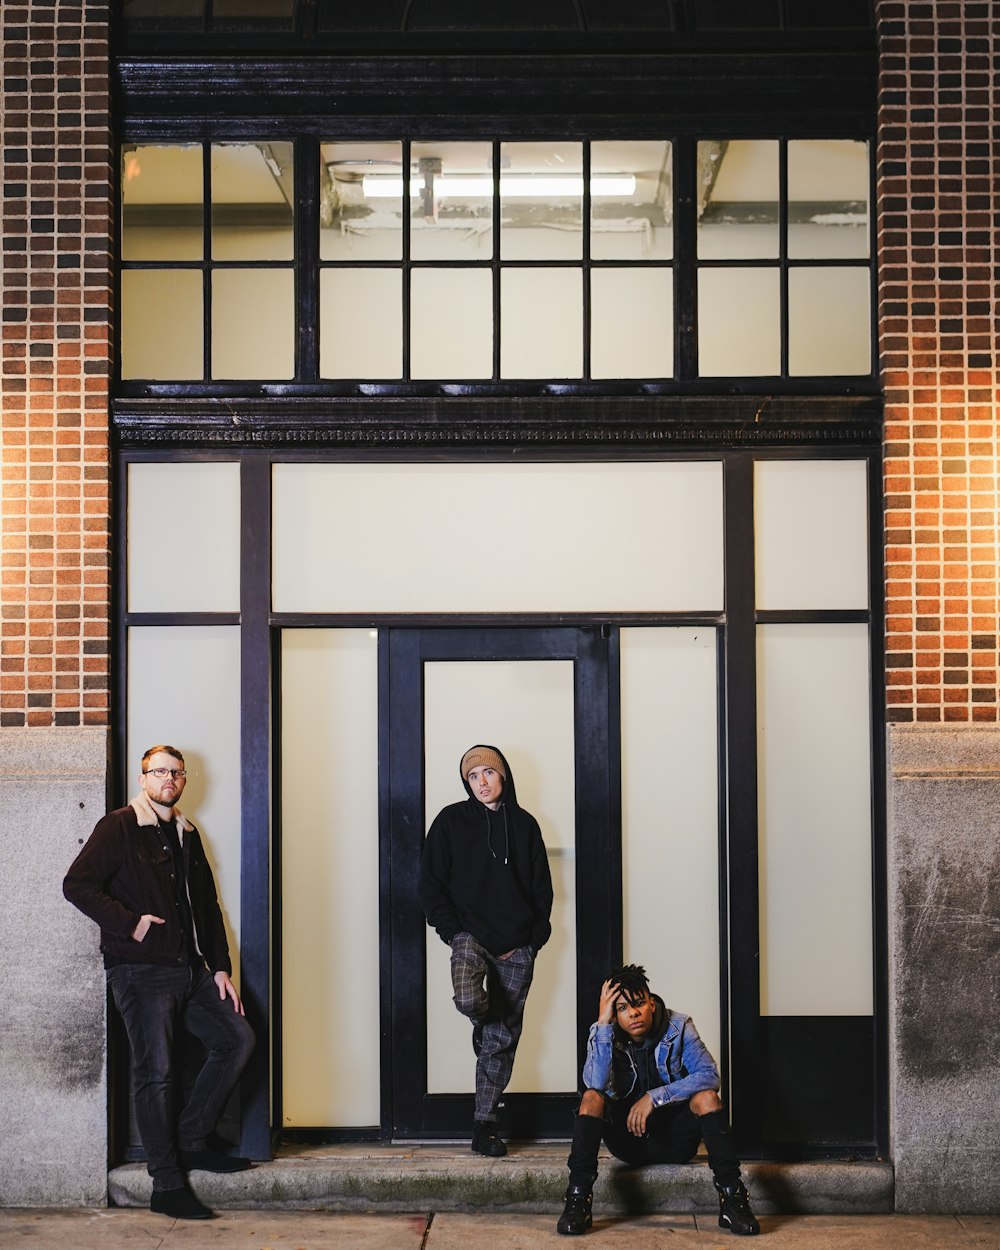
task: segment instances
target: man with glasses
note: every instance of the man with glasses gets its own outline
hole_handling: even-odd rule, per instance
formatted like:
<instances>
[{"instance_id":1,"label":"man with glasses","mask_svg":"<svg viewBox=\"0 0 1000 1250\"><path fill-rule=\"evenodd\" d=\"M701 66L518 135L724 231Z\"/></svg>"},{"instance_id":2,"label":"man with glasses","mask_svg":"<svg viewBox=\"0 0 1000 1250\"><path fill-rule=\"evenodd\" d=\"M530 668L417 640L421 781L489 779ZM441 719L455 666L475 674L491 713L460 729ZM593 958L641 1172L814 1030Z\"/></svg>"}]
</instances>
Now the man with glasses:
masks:
<instances>
[{"instance_id":1,"label":"man with glasses","mask_svg":"<svg viewBox=\"0 0 1000 1250\"><path fill-rule=\"evenodd\" d=\"M198 831L176 807L186 783L185 759L175 747L158 744L142 756L139 793L125 806L101 818L64 880L64 896L100 926L106 976L130 1040L136 1120L153 1183L150 1210L183 1219L209 1219L213 1213L191 1192L187 1177L189 1171L236 1172L250 1167L250 1161L216 1148L211 1139L222 1110L254 1047L254 1037L231 977L232 965L213 875ZM180 1081L173 1055L175 1030L182 1028L202 1042L207 1057L178 1116Z\"/></svg>"}]
</instances>

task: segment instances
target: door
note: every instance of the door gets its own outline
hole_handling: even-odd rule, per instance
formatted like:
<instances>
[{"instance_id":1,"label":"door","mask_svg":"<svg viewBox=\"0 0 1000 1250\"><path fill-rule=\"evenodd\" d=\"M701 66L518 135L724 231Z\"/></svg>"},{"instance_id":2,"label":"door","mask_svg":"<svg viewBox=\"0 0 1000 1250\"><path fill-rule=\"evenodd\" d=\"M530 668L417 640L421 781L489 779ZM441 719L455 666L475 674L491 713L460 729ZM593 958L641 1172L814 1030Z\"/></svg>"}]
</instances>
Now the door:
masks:
<instances>
[{"instance_id":1,"label":"door","mask_svg":"<svg viewBox=\"0 0 1000 1250\"><path fill-rule=\"evenodd\" d=\"M512 1081L505 1099L504 1128L514 1137L564 1135L574 1106L587 1024L577 1004L589 1006L603 973L619 953L621 928L620 867L620 848L612 843L609 713L608 640L601 628L391 629L382 696L388 711L388 805L390 892L392 1133L395 1138L467 1137L473 1119L473 1059L470 1024L451 1003L448 949L426 925L417 897L420 855L426 829L440 807L465 798L458 770L461 754L477 741L496 744L507 756L516 780L519 802L539 820L552 872L555 896L552 938L539 954Z\"/></svg>"}]
</instances>

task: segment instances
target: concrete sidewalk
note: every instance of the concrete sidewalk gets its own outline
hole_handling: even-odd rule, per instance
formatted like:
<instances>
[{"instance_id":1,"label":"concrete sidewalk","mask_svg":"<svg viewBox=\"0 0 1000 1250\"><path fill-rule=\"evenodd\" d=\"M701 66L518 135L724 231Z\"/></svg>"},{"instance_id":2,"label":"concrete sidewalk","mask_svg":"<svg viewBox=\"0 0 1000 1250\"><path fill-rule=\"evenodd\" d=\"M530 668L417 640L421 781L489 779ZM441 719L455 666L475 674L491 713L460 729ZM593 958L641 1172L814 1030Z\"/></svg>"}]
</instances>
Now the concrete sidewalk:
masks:
<instances>
[{"instance_id":1,"label":"concrete sidewalk","mask_svg":"<svg viewBox=\"0 0 1000 1250\"><path fill-rule=\"evenodd\" d=\"M0 1250L474 1250L533 1250L537 1247L584 1245L589 1250L637 1250L685 1250L689 1248L733 1250L744 1241L718 1229L714 1215L653 1215L614 1217L597 1213L594 1229L583 1242L556 1235L557 1209L548 1214L466 1213L387 1214L331 1213L320 1211L226 1211L210 1222L177 1222L140 1210L109 1209L105 1210L0 1210ZM761 1223L767 1246L782 1250L969 1250L973 1248L1000 1248L1000 1218L992 1216L785 1216L763 1217Z\"/></svg>"}]
</instances>

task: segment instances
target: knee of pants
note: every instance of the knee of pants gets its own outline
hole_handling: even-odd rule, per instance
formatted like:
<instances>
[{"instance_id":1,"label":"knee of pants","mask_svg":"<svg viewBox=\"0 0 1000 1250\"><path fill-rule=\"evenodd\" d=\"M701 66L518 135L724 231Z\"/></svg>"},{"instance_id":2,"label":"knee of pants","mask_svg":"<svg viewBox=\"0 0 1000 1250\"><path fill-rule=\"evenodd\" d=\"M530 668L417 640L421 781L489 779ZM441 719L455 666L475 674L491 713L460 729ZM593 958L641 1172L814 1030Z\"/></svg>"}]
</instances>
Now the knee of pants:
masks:
<instances>
[{"instance_id":1,"label":"knee of pants","mask_svg":"<svg viewBox=\"0 0 1000 1250\"><path fill-rule=\"evenodd\" d=\"M456 1007L460 1013L474 1020L482 1019L487 1013L489 1002L488 994L483 986L474 986L464 989L461 993L456 992L454 1000Z\"/></svg>"}]
</instances>

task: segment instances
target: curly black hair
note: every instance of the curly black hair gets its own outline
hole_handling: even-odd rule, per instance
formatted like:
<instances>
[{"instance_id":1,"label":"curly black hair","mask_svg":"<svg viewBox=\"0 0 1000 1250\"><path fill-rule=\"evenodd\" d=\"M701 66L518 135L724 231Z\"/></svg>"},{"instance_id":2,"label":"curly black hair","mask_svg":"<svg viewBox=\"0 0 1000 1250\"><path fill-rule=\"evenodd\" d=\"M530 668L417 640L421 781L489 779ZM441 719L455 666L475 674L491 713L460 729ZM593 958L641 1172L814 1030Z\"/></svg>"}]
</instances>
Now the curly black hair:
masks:
<instances>
[{"instance_id":1,"label":"curly black hair","mask_svg":"<svg viewBox=\"0 0 1000 1250\"><path fill-rule=\"evenodd\" d=\"M630 1003L643 999L650 989L645 968L641 965L627 964L612 970L609 975L609 979L618 985L621 995Z\"/></svg>"}]
</instances>

